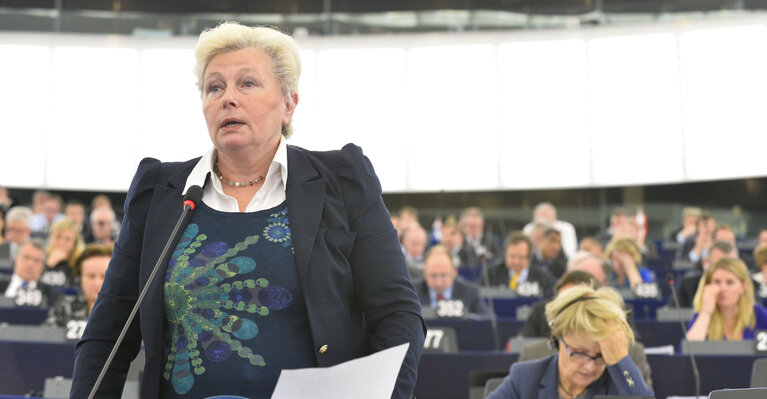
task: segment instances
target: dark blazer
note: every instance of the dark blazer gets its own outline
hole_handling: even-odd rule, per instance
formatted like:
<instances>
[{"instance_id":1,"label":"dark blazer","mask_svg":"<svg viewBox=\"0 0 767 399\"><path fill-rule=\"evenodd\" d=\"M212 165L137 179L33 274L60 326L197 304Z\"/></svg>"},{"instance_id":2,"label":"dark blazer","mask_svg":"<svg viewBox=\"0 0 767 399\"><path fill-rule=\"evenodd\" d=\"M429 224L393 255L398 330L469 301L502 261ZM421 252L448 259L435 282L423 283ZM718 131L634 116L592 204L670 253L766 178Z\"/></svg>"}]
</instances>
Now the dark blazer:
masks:
<instances>
[{"instance_id":1,"label":"dark blazer","mask_svg":"<svg viewBox=\"0 0 767 399\"><path fill-rule=\"evenodd\" d=\"M538 283L544 298L548 298L552 296L554 287L556 280L550 273L532 265L527 266L529 270L528 274L527 281ZM490 287L509 287L509 272L504 261L489 267L488 278Z\"/></svg>"},{"instance_id":2,"label":"dark blazer","mask_svg":"<svg viewBox=\"0 0 767 399\"><path fill-rule=\"evenodd\" d=\"M480 297L478 287L468 283L464 282L457 278L453 283L451 300L459 300L463 302L465 311L477 315L488 315L489 311ZM429 292L425 280L421 280L414 283L421 305L427 307L431 307Z\"/></svg>"},{"instance_id":3,"label":"dark blazer","mask_svg":"<svg viewBox=\"0 0 767 399\"><path fill-rule=\"evenodd\" d=\"M567 268L567 258L564 253L564 251L560 251L556 258L550 261L545 261L541 258L536 255L533 256L530 264L532 268L534 266L542 270L547 271L556 279L560 278L565 272Z\"/></svg>"},{"instance_id":4,"label":"dark blazer","mask_svg":"<svg viewBox=\"0 0 767 399\"><path fill-rule=\"evenodd\" d=\"M557 368L558 354L541 359L515 363L511 365L510 373L496 390L489 395L486 399L558 398L558 372ZM627 356L614 365L606 367L606 372L590 385L585 398L589 399L596 395L647 396L653 396L653 391L646 385L636 365Z\"/></svg>"},{"instance_id":5,"label":"dark blazer","mask_svg":"<svg viewBox=\"0 0 767 399\"><path fill-rule=\"evenodd\" d=\"M359 147L347 144L341 151L313 152L291 146L287 148L289 174L286 191L296 263L307 310L317 365L327 367L407 342L410 346L396 383L392 398L410 398L414 389L426 326L421 317L418 299L408 275L396 232L381 198L381 188L372 166ZM154 159L143 159L139 166L126 198L124 219L105 280L81 340L77 345L71 398L86 397L150 273L182 212L182 193L187 177L200 158L181 163L162 163ZM163 347L163 278L157 278L152 283L140 308L138 319L132 324L99 390L98 398L119 398L130 362L138 352L143 338L146 356L146 364L141 386L141 398L159 397ZM169 256L160 262L159 276L164 276Z\"/></svg>"}]
</instances>

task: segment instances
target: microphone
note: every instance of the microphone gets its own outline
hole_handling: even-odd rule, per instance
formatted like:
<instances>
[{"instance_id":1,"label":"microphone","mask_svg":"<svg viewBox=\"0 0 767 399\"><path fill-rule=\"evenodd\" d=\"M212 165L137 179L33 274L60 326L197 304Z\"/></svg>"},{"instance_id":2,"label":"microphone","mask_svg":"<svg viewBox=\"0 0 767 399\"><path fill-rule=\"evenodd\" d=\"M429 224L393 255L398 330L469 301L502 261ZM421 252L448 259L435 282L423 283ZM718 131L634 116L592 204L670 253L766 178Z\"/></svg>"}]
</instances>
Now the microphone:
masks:
<instances>
[{"instance_id":1,"label":"microphone","mask_svg":"<svg viewBox=\"0 0 767 399\"><path fill-rule=\"evenodd\" d=\"M124 338L147 292L159 269L162 262L175 242L178 234L189 211L193 210L202 198L203 194L202 187L195 185L190 187L184 197L182 213L177 222L167 242L136 302L103 367L87 399L93 399L105 375L107 370Z\"/></svg>"},{"instance_id":2,"label":"microphone","mask_svg":"<svg viewBox=\"0 0 767 399\"><path fill-rule=\"evenodd\" d=\"M500 350L500 340L498 323L494 303L494 297L492 294L488 299L491 327L494 343L494 350L496 351ZM489 272L486 258L485 257L485 251L483 250L480 256L480 266L483 280L485 287L491 288L489 278Z\"/></svg>"},{"instance_id":3,"label":"microphone","mask_svg":"<svg viewBox=\"0 0 767 399\"><path fill-rule=\"evenodd\" d=\"M683 320L679 318L680 325L683 335L683 341L687 348L691 362L693 372L695 381L695 397L698 399L700 391L700 376L699 372L692 348L691 348L687 339L686 338L686 329ZM666 279L670 287L675 304L677 309L680 309L673 273L666 273Z\"/></svg>"}]
</instances>

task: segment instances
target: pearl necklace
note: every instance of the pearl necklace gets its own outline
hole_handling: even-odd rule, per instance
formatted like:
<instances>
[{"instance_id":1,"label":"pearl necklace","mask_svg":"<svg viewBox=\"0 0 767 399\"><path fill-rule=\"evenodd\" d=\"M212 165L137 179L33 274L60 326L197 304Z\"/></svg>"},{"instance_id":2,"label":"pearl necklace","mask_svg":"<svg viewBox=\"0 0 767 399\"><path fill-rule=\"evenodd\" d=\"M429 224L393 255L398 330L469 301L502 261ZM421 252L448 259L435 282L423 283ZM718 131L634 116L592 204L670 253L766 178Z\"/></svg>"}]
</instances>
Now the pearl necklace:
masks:
<instances>
[{"instance_id":1,"label":"pearl necklace","mask_svg":"<svg viewBox=\"0 0 767 399\"><path fill-rule=\"evenodd\" d=\"M241 187L252 186L260 182L264 179L263 175L257 177L247 182L240 182L232 181L224 177L219 170L216 162L214 165L214 173L216 174L220 181L227 184L232 187Z\"/></svg>"}]
</instances>

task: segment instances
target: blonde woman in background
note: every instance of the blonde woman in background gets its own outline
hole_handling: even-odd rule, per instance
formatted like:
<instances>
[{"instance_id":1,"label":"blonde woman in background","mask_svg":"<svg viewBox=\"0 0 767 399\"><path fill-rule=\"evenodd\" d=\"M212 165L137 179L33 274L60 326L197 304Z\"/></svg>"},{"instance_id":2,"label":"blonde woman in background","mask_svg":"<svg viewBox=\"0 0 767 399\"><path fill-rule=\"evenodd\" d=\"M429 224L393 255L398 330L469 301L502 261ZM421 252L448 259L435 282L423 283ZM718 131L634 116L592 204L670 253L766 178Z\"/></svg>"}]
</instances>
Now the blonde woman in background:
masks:
<instances>
[{"instance_id":1,"label":"blonde woman in background","mask_svg":"<svg viewBox=\"0 0 767 399\"><path fill-rule=\"evenodd\" d=\"M609 286L617 288L629 288L633 289L638 285L643 282L647 283L655 281L654 273L648 269L641 266L642 255L638 246L632 239L615 237L610 241L605 250L605 254L612 264L613 272L609 281Z\"/></svg>"},{"instance_id":2,"label":"blonde woman in background","mask_svg":"<svg viewBox=\"0 0 767 399\"><path fill-rule=\"evenodd\" d=\"M76 262L81 253L84 248L83 240L76 225L67 220L63 220L54 224L49 235L46 250L46 254L45 267L41 277L40 281L51 286L60 287L77 285L77 279L74 270Z\"/></svg>"},{"instance_id":3,"label":"blonde woman in background","mask_svg":"<svg viewBox=\"0 0 767 399\"><path fill-rule=\"evenodd\" d=\"M753 339L755 330L767 328L767 309L760 305L755 303L754 298L753 284L746 266L741 260L733 258L723 258L718 261L708 268L701 280L693 302L697 312L688 325L688 330L686 336L687 340L732 340Z\"/></svg>"}]
</instances>

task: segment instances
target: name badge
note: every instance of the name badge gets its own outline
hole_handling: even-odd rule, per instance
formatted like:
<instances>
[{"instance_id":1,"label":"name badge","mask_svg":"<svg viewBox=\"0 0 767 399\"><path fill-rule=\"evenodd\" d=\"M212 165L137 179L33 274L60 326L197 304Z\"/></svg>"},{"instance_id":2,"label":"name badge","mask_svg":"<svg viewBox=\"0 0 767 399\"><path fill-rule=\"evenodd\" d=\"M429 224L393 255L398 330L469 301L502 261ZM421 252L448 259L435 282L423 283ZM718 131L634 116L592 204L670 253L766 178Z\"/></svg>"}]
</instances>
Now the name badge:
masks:
<instances>
[{"instance_id":1,"label":"name badge","mask_svg":"<svg viewBox=\"0 0 767 399\"><path fill-rule=\"evenodd\" d=\"M760 354L767 354L767 330L759 330L755 332L755 342L756 352Z\"/></svg>"},{"instance_id":2,"label":"name badge","mask_svg":"<svg viewBox=\"0 0 767 399\"><path fill-rule=\"evenodd\" d=\"M40 281L48 285L55 286L62 286L66 284L66 276L64 272L58 271L48 272L43 274Z\"/></svg>"},{"instance_id":3,"label":"name badge","mask_svg":"<svg viewBox=\"0 0 767 399\"><path fill-rule=\"evenodd\" d=\"M66 329L66 339L73 340L78 340L81 338L87 323L87 321L81 320L71 320L67 322Z\"/></svg>"},{"instance_id":4,"label":"name badge","mask_svg":"<svg viewBox=\"0 0 767 399\"><path fill-rule=\"evenodd\" d=\"M656 298L660 295L660 291L657 283L641 283L635 287L634 291L638 298Z\"/></svg>"},{"instance_id":5,"label":"name badge","mask_svg":"<svg viewBox=\"0 0 767 399\"><path fill-rule=\"evenodd\" d=\"M36 289L32 290L21 289L19 290L15 299L16 305L21 306L40 306L42 302L42 295L41 291Z\"/></svg>"},{"instance_id":6,"label":"name badge","mask_svg":"<svg viewBox=\"0 0 767 399\"><path fill-rule=\"evenodd\" d=\"M541 290L538 282L533 282L527 281L519 284L516 291L519 296L526 297L536 297L541 295Z\"/></svg>"},{"instance_id":7,"label":"name badge","mask_svg":"<svg viewBox=\"0 0 767 399\"><path fill-rule=\"evenodd\" d=\"M438 349L442 340L444 336L444 331L439 329L428 329L425 338L424 345L424 349Z\"/></svg>"},{"instance_id":8,"label":"name badge","mask_svg":"<svg viewBox=\"0 0 767 399\"><path fill-rule=\"evenodd\" d=\"M460 300L441 300L443 301L438 301L437 305L436 312L439 317L464 317L464 303Z\"/></svg>"}]
</instances>

